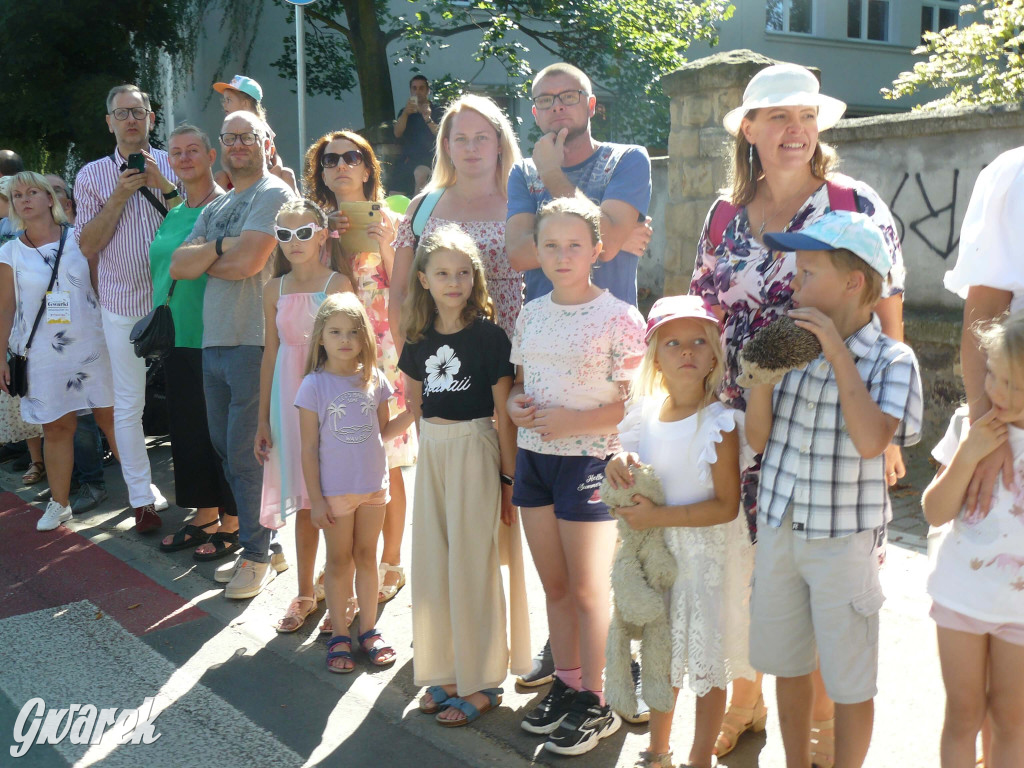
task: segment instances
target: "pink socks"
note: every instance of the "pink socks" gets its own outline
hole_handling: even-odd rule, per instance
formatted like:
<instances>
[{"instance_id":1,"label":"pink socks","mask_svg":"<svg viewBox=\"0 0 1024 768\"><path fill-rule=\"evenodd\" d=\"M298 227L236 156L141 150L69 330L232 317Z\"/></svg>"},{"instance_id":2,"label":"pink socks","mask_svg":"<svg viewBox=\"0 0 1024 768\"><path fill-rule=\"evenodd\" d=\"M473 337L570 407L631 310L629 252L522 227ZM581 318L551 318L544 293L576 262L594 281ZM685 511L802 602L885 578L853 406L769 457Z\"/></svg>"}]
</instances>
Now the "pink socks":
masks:
<instances>
[{"instance_id":1,"label":"pink socks","mask_svg":"<svg viewBox=\"0 0 1024 768\"><path fill-rule=\"evenodd\" d=\"M566 685L570 688L577 691L582 689L582 676L581 667L577 667L572 669L556 669L556 676Z\"/></svg>"}]
</instances>

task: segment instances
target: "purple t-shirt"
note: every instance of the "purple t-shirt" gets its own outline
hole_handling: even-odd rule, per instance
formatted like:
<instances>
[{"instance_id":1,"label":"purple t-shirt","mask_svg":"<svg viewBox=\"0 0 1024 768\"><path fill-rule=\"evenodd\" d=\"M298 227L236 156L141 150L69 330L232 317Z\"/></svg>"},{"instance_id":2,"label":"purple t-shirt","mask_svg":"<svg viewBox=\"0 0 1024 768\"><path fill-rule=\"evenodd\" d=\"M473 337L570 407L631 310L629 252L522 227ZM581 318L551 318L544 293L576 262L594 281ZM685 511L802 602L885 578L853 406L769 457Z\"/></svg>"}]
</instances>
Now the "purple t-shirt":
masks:
<instances>
[{"instance_id":1,"label":"purple t-shirt","mask_svg":"<svg viewBox=\"0 0 1024 768\"><path fill-rule=\"evenodd\" d=\"M393 389L379 369L375 369L371 391L366 391L360 375L346 377L319 370L304 377L296 395L295 406L314 412L318 415L320 443L320 471L321 491L324 496L373 493L388 488L388 467L377 414L377 407L393 395Z\"/></svg>"}]
</instances>

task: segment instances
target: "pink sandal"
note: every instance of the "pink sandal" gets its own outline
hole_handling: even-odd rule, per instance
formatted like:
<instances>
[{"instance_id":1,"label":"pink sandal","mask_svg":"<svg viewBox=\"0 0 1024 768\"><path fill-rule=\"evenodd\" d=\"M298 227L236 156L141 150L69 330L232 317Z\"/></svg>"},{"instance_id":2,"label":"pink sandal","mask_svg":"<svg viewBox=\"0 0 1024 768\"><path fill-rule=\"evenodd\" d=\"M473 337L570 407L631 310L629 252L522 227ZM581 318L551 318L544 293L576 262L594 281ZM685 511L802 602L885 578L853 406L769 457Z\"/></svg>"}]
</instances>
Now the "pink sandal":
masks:
<instances>
[{"instance_id":1,"label":"pink sandal","mask_svg":"<svg viewBox=\"0 0 1024 768\"><path fill-rule=\"evenodd\" d=\"M295 632L303 626L306 618L317 609L318 602L315 597L300 595L291 601L283 617L276 623L276 631L283 634Z\"/></svg>"}]
</instances>

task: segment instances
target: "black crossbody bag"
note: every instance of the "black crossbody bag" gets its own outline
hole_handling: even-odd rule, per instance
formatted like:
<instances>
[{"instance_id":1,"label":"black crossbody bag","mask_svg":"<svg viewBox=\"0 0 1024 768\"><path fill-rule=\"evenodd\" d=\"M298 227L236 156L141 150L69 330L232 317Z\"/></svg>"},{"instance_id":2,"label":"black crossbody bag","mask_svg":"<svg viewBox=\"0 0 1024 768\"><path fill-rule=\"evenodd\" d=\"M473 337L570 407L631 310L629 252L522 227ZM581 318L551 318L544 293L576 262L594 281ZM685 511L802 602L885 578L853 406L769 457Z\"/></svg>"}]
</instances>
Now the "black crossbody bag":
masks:
<instances>
[{"instance_id":1,"label":"black crossbody bag","mask_svg":"<svg viewBox=\"0 0 1024 768\"><path fill-rule=\"evenodd\" d=\"M58 272L59 264L68 234L67 227L62 227L61 237L49 284L42 300L22 355L10 353L8 359L8 363L10 379L10 394L17 396L26 396L28 392L28 354L46 305L46 296L52 291Z\"/></svg>"},{"instance_id":2,"label":"black crossbody bag","mask_svg":"<svg viewBox=\"0 0 1024 768\"><path fill-rule=\"evenodd\" d=\"M173 317L169 305L177 281L173 280L169 288L165 302L158 306L134 325L129 337L137 357L142 358L149 356L163 357L175 346L175 330Z\"/></svg>"}]
</instances>

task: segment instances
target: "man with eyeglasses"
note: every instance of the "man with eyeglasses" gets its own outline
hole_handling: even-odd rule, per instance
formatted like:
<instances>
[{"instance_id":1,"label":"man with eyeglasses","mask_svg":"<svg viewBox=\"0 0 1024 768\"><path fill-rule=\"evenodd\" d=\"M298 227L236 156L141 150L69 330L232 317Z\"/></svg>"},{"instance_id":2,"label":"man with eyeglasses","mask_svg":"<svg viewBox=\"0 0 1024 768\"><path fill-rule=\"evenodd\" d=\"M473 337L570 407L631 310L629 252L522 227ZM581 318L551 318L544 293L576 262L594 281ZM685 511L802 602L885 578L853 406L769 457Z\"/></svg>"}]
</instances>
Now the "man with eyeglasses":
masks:
<instances>
[{"instance_id":1,"label":"man with eyeglasses","mask_svg":"<svg viewBox=\"0 0 1024 768\"><path fill-rule=\"evenodd\" d=\"M239 111L226 116L221 129L222 165L233 185L232 190L207 204L185 243L173 252L170 273L172 278L193 280L205 273L208 277L203 302L202 364L208 424L213 448L221 458L237 509L239 530L236 541L226 540L220 552L195 557L205 560L232 553L241 544L241 557L217 570L215 580L226 583L225 598L238 599L254 598L286 565L281 554L270 555L272 532L259 522L263 470L253 451L258 423L259 384L264 338L263 286L264 268L276 244L274 224L279 208L296 195L288 185L267 170L265 159L270 148L270 128L254 113Z\"/></svg>"},{"instance_id":2,"label":"man with eyeglasses","mask_svg":"<svg viewBox=\"0 0 1024 768\"><path fill-rule=\"evenodd\" d=\"M597 103L588 76L576 67L561 62L540 70L532 84L533 117L544 135L536 142L531 158L515 163L508 179L508 209L506 245L511 265L524 273L526 302L550 293L552 285L540 270L533 235L536 213L543 204L556 197L572 197L582 193L602 209L601 234L604 247L592 281L624 301L637 305L636 281L639 256L646 249L652 231L645 221L651 198L651 166L646 150L640 146L598 142L591 135L591 122Z\"/></svg>"},{"instance_id":3,"label":"man with eyeglasses","mask_svg":"<svg viewBox=\"0 0 1024 768\"><path fill-rule=\"evenodd\" d=\"M152 310L152 286L148 256L149 246L166 210L181 203L177 182L164 151L150 147L149 134L156 120L148 95L132 84L112 87L106 99L106 122L117 143L113 153L85 165L74 182L78 212L73 234L88 260L98 288L104 334L113 372L115 434L123 475L135 515L136 532L145 533L159 528L162 522L156 511L167 507L167 501L152 482L142 422L145 403L146 363L135 355L129 336L134 325ZM143 171L128 167L129 156L140 153L144 162Z\"/></svg>"}]
</instances>

